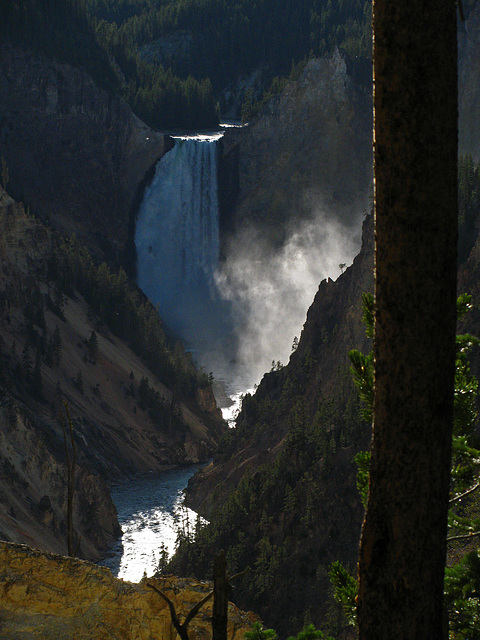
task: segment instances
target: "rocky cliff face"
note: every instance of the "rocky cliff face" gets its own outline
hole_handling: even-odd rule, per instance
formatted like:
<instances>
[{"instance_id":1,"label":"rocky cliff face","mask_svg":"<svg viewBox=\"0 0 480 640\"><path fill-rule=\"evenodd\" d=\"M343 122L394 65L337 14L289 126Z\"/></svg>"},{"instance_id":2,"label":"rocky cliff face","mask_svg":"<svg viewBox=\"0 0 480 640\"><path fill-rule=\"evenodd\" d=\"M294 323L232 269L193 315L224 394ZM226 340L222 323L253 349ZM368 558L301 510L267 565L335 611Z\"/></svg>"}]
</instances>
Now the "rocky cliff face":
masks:
<instances>
[{"instance_id":1,"label":"rocky cliff face","mask_svg":"<svg viewBox=\"0 0 480 640\"><path fill-rule=\"evenodd\" d=\"M177 637L166 602L143 582L134 584L115 579L108 569L77 560L44 553L25 547L0 542L0 596L2 603L0 629L2 637L20 640L89 638L89 640L103 640L108 637L126 640L173 640ZM190 579L180 579L169 576L156 580L147 580L165 593L172 600L181 622L195 604L211 590L211 584ZM234 604L228 603L228 637L232 640L241 640L257 618L252 614L240 611ZM212 600L210 600L190 624L188 631L191 640L205 640L211 637Z\"/></svg>"},{"instance_id":2,"label":"rocky cliff face","mask_svg":"<svg viewBox=\"0 0 480 640\"><path fill-rule=\"evenodd\" d=\"M364 222L362 250L352 265L335 282L329 279L321 283L307 317L299 343L287 366L266 374L253 397L245 397L235 432L223 442L213 461L190 481L186 500L213 522L198 553L207 558L219 544L227 549L227 558L234 568L256 566L253 577L239 586L239 602L259 611L267 624L283 634L298 632L307 609L317 624L322 624L331 605L328 566L335 558L354 565L363 510L355 487L355 452L368 446L369 430L359 417L359 404L348 371L348 350L355 347L369 351L361 318L362 293L373 290L373 222L370 215ZM278 249L303 220L334 221L347 234L357 234L369 203L372 179L372 107L370 87L353 79L353 71L337 51L331 58L309 61L301 77L273 99L259 119L242 129L227 129L223 142L222 175L222 212L225 234L224 253L228 256L228 235L236 241L247 228ZM180 553L175 571L185 570ZM197 570L202 576L203 564L199 557Z\"/></svg>"},{"instance_id":3,"label":"rocky cliff face","mask_svg":"<svg viewBox=\"0 0 480 640\"><path fill-rule=\"evenodd\" d=\"M67 554L67 535L66 518L67 512L66 469L64 447L60 434L53 431L51 425L35 416L22 403L18 403L2 394L2 405L0 409L0 477L2 514L0 518L0 538ZM79 462L75 472L74 515L75 532L80 540L77 553L83 557L98 559L106 552L121 532L117 519L117 514L106 485L84 462Z\"/></svg>"},{"instance_id":4,"label":"rocky cliff face","mask_svg":"<svg viewBox=\"0 0 480 640\"><path fill-rule=\"evenodd\" d=\"M0 182L25 202L27 211L0 189L0 338L2 419L5 429L2 438L2 499L1 536L8 540L33 544L58 552L66 552L66 466L59 412L65 413L64 402L68 402L78 449L74 526L81 539L78 555L98 560L119 533L115 510L103 481L125 473L161 470L169 466L202 460L209 456L223 429L223 424L210 387L198 389L197 397L184 401L156 379L137 355L112 333L76 291L69 296L59 293L48 275L55 230L67 235L74 234L98 255L120 260L131 238L133 209L148 171L171 144L137 119L124 101L99 89L82 69L76 69L2 43L0 47ZM183 424L180 434L158 424L137 397L142 378ZM95 332L97 343L95 359L89 357L87 340ZM47 363L46 353L55 341L62 355ZM29 214L29 209L50 225L46 226ZM49 304L56 297L61 306Z\"/></svg>"},{"instance_id":5,"label":"rocky cliff face","mask_svg":"<svg viewBox=\"0 0 480 640\"><path fill-rule=\"evenodd\" d=\"M270 102L261 117L243 129L227 129L224 140L224 155L228 159L238 152L239 191L236 205L231 217L231 226L237 231L247 225L261 228L262 234L274 244L282 243L298 220L308 218L315 219L320 212L327 219L333 217L347 227L357 227L363 212L369 208L369 196L372 179L372 104L370 87L354 82L341 55L337 50L331 58L309 60L300 78L290 82L282 93Z\"/></svg>"},{"instance_id":6,"label":"rocky cliff face","mask_svg":"<svg viewBox=\"0 0 480 640\"><path fill-rule=\"evenodd\" d=\"M371 68L358 70L358 61L345 59L337 50L330 58L310 60L300 78L289 83L284 91L270 102L260 117L242 129L227 129L223 143L223 211L225 233L236 232L249 225L260 229L262 237L271 239L273 244L282 243L290 231L290 225L305 217L313 219L319 210L357 232L362 212L369 210L372 191L372 117ZM480 118L480 83L478 57L480 46L480 5L474 1L466 3L467 21L459 24L459 154L471 153L476 159L480 158L480 133L477 125Z\"/></svg>"},{"instance_id":7,"label":"rocky cliff face","mask_svg":"<svg viewBox=\"0 0 480 640\"><path fill-rule=\"evenodd\" d=\"M269 460L273 462L280 453L285 443L285 437L291 425L292 400L288 401L288 387L298 387L304 409L312 420L319 405L323 400L337 396L343 401L354 389L347 372L349 366L348 351L356 347L366 353L370 347L362 320L362 293L373 292L373 253L374 249L373 216L369 215L363 223L362 248L352 265L335 281L329 279L321 282L307 316L297 350L292 353L289 364L282 369L265 374L252 400L248 395L237 421L237 443L232 446L226 456L221 450L212 463L192 477L189 483L187 498L190 505L210 517L214 509L219 490L224 497L236 486L245 473L250 473ZM267 402L270 407L268 420L255 406ZM261 422L261 437L255 437L254 432ZM335 424L331 424L328 429L335 433ZM364 444L369 441L366 433L367 440L360 438Z\"/></svg>"},{"instance_id":8,"label":"rocky cliff face","mask_svg":"<svg viewBox=\"0 0 480 640\"><path fill-rule=\"evenodd\" d=\"M8 190L64 234L76 233L97 252L106 251L109 256L121 255L127 243L130 211L137 187L147 171L164 152L165 144L163 136L146 127L132 112L124 101L99 89L83 70L50 61L43 57L2 43L0 47L0 157L8 171Z\"/></svg>"},{"instance_id":9,"label":"rocky cliff face","mask_svg":"<svg viewBox=\"0 0 480 640\"><path fill-rule=\"evenodd\" d=\"M26 215L22 205L15 202L0 189L0 263L1 267L0 284L0 360L1 364L0 387L0 477L2 513L0 517L0 538L35 545L66 554L67 475L63 437L56 416L57 428L52 428L52 411L44 404L37 402L35 407L28 407L23 398L16 393L12 378L17 382L23 376L16 355L17 345L21 352L25 341L25 317L22 309L26 292L44 276L51 247L51 234L41 223ZM116 511L104 482L81 462L76 469L74 527L81 540L79 551L84 557L97 558L106 551L120 533ZM23 358L28 357L24 349ZM6 355L7 343L10 350Z\"/></svg>"},{"instance_id":10,"label":"rocky cliff face","mask_svg":"<svg viewBox=\"0 0 480 640\"><path fill-rule=\"evenodd\" d=\"M323 280L309 310L300 341L287 366L265 375L254 396L245 398L235 434L221 447L212 463L190 481L187 498L192 505L207 514L212 523L211 542L224 545L232 562L262 566L262 572L253 577L257 592L244 583L241 588L240 603L252 603L270 625L292 633L305 611L315 610L315 622L323 622L328 609L328 563L339 558L355 567L362 514L355 487L354 452L368 447L369 427L361 423L348 370L347 350L356 347L366 353L370 348L361 321L361 293L373 290L373 220L368 216L364 223L362 249L352 266L335 281ZM248 128L226 133L225 158L239 166L238 200L230 221L235 230L253 223L266 233L289 217L285 212L297 207L305 213L304 204L317 200L347 221L353 206L366 206L371 176L371 114L370 90L351 81L345 62L337 54L329 61L310 61L302 78L270 105L270 110ZM478 118L477 41L480 36L480 9L474 4L459 33L460 151L479 157ZM472 292L477 306L479 250L477 245L460 274L460 289ZM474 307L466 326L477 333L480 321ZM282 243L286 228L272 233L275 242ZM265 594L259 594L262 576L267 576ZM304 153L310 167L300 170ZM205 542L201 553L209 553ZM249 549L241 542L248 539Z\"/></svg>"}]
</instances>

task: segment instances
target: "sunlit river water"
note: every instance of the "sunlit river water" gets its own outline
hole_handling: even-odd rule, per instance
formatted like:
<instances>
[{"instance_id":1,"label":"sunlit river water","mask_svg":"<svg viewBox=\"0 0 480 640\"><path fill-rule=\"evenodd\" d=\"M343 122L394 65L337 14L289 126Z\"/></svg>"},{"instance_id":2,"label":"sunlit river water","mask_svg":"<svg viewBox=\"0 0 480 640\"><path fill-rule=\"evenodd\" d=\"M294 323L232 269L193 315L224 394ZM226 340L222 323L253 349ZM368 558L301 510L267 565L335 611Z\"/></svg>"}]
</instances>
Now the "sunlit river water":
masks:
<instances>
[{"instance_id":1,"label":"sunlit river water","mask_svg":"<svg viewBox=\"0 0 480 640\"><path fill-rule=\"evenodd\" d=\"M111 493L118 512L118 518L124 534L112 551L114 555L101 562L102 565L109 567L114 575L128 581L138 582L145 572L150 576L156 571L160 557L162 542L170 555L173 553L179 528L184 527L187 516L190 527L194 526L197 515L194 511L183 507L183 491L189 479L200 467L199 464L172 470L159 474L145 474L126 479L112 488Z\"/></svg>"},{"instance_id":2,"label":"sunlit river water","mask_svg":"<svg viewBox=\"0 0 480 640\"><path fill-rule=\"evenodd\" d=\"M193 531L197 517L197 513L183 506L184 492L190 478L202 465L191 465L157 474L151 473L137 475L123 480L112 487L111 494L118 513L118 520L124 533L111 552L111 556L99 563L109 567L114 575L127 581L138 582L145 573L150 577L157 569L163 546L171 557L175 549L178 532L188 526ZM222 409L224 419L232 427L244 393L239 390L239 386L227 382L228 378L221 378L214 384L220 395L217 400ZM222 406L224 401L228 406Z\"/></svg>"}]
</instances>

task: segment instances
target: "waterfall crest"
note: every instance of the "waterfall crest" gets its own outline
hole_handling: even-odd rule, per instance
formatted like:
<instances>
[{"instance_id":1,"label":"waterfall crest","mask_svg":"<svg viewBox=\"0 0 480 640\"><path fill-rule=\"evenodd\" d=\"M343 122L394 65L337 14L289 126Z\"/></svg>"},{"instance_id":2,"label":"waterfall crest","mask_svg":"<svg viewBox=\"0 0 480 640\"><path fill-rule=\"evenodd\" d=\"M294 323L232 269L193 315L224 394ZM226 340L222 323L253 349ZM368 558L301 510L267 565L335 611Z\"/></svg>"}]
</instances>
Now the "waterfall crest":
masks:
<instances>
[{"instance_id":1,"label":"waterfall crest","mask_svg":"<svg viewBox=\"0 0 480 640\"><path fill-rule=\"evenodd\" d=\"M157 164L154 179L145 192L136 225L135 241L137 252L137 272L138 284L154 304L158 306L161 317L169 327L201 351L212 350L211 342L220 333L224 333L225 309L216 288L215 277L219 256L219 220L217 166L218 147L216 139L176 139L174 148L163 156Z\"/></svg>"}]
</instances>

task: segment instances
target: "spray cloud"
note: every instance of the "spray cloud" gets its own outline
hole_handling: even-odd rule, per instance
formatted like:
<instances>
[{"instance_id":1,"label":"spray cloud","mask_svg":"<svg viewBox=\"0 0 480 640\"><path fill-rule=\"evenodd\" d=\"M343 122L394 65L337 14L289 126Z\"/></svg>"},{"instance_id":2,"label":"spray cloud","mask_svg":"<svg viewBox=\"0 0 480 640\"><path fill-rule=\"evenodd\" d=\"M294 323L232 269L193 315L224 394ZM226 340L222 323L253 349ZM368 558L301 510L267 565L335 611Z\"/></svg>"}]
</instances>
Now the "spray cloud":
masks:
<instances>
[{"instance_id":1,"label":"spray cloud","mask_svg":"<svg viewBox=\"0 0 480 640\"><path fill-rule=\"evenodd\" d=\"M217 286L222 297L232 303L234 327L238 340L235 373L241 383L251 385L258 382L264 373L270 369L272 361L286 363L290 355L294 336L299 337L308 310L320 282L326 277L336 278L341 270L339 265L350 264L359 249L359 240L352 228L343 225L330 215L318 211L314 219L297 223L283 247L275 252L258 231L250 229L237 235L229 248L227 260L218 272L216 278Z\"/></svg>"}]
</instances>

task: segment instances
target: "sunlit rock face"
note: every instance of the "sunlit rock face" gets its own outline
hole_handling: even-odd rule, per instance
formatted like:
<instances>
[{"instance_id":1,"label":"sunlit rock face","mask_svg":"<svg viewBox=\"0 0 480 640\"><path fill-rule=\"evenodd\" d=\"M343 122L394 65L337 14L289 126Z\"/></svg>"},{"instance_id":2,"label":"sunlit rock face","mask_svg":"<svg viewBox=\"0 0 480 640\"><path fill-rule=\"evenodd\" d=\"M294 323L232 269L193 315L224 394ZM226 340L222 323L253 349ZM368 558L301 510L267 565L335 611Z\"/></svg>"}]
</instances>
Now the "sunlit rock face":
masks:
<instances>
[{"instance_id":1,"label":"sunlit rock face","mask_svg":"<svg viewBox=\"0 0 480 640\"><path fill-rule=\"evenodd\" d=\"M125 640L149 640L153 638L172 640L176 637L166 602L143 582L136 584L114 578L109 570L74 558L68 558L41 552L28 547L0 542L0 596L2 603L2 637L29 640L86 638L97 640L113 637ZM182 579L168 576L157 580L148 580L164 592L172 601L182 622L191 608L211 590L211 584L190 579ZM229 603L228 620L228 639L240 640L256 619L253 614L243 612ZM189 625L190 640L201 640L211 637L212 600L211 599Z\"/></svg>"},{"instance_id":2,"label":"sunlit rock face","mask_svg":"<svg viewBox=\"0 0 480 640\"><path fill-rule=\"evenodd\" d=\"M22 328L27 324L22 311L27 303L29 290L41 281L51 254L52 234L41 222L26 214L23 206L11 199L0 186L0 328L0 355L2 383L0 409L0 539L30 544L61 553L67 551L66 533L67 501L67 472L63 436L57 415L49 416L55 400L54 383L50 381L45 364L42 365L44 402L28 406L24 398L20 398L18 393L10 393L11 380L19 377L15 353L20 353L28 343ZM77 554L92 560L101 558L120 532L116 511L105 484L82 459L78 460L75 479L74 524L81 541ZM47 310L46 315L45 333L53 331ZM62 329L68 324L62 321Z\"/></svg>"}]
</instances>

